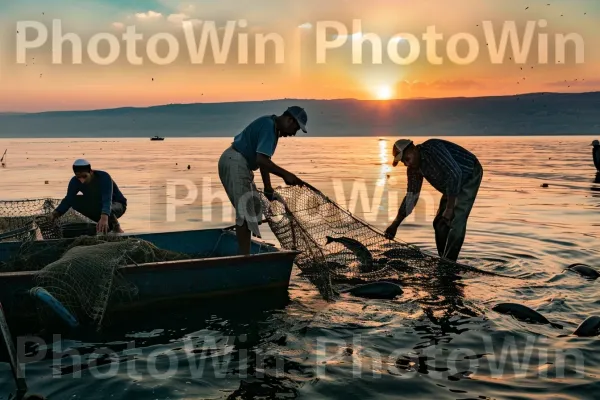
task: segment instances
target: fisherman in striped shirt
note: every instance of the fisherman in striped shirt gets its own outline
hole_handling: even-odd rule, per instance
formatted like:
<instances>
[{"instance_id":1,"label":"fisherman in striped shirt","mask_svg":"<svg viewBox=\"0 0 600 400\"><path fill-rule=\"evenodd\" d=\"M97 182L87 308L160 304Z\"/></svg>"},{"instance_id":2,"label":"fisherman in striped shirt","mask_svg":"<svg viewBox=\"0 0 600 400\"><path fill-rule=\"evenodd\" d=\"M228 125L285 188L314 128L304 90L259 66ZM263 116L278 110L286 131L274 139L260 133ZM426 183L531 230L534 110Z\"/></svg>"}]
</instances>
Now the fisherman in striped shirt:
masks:
<instances>
[{"instance_id":1,"label":"fisherman in striped shirt","mask_svg":"<svg viewBox=\"0 0 600 400\"><path fill-rule=\"evenodd\" d=\"M467 221L476 198L483 174L483 169L475 155L458 145L441 139L431 139L417 145L407 139L400 139L393 146L394 167L401 161L407 168L407 193L395 219L386 231L386 238L393 239L396 235L397 229L404 219L412 212L418 201L424 178L437 190L443 194L433 225L435 230L436 246L440 257L456 262L465 238Z\"/></svg>"}]
</instances>

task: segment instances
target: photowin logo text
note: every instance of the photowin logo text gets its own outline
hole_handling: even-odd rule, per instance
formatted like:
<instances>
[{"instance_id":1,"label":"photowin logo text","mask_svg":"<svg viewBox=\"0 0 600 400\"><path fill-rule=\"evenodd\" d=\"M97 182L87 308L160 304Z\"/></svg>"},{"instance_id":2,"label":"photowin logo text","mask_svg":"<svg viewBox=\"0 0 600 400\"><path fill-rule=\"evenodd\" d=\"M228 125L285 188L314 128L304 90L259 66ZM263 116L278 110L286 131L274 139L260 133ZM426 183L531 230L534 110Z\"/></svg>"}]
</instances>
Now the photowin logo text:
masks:
<instances>
[{"instance_id":1,"label":"photowin logo text","mask_svg":"<svg viewBox=\"0 0 600 400\"><path fill-rule=\"evenodd\" d=\"M434 65L452 64L464 66L484 60L492 64L536 62L540 64L564 64L571 62L582 64L585 60L585 45L583 37L577 33L547 33L548 20L527 21L523 27L513 21L505 21L500 24L484 20L475 32L459 32L449 35L438 31L435 25L429 25L422 34L400 32L389 38L382 37L376 33L363 31L362 20L354 19L350 28L340 21L324 21L293 27L285 34L273 32L250 33L248 20L233 20L218 28L216 21L184 20L178 30L175 24L170 31L154 32L149 36L138 32L135 25L123 27L124 32L118 35L113 32L99 32L85 40L76 32L65 32L61 19L54 19L50 28L38 21L19 21L17 25L16 46L16 62L25 65L29 52L50 47L53 64L83 64L85 60L97 65L110 65L124 58L130 65L142 65L148 61L157 65L168 65L177 62L188 62L194 65L207 63L244 65L248 64L261 65L311 61L317 64L326 64L333 54L340 55L353 64L382 64L387 61L404 67L423 59L423 52L427 63ZM64 53L69 45L72 56L65 60ZM302 52L307 46L314 50L314 54Z\"/></svg>"}]
</instances>

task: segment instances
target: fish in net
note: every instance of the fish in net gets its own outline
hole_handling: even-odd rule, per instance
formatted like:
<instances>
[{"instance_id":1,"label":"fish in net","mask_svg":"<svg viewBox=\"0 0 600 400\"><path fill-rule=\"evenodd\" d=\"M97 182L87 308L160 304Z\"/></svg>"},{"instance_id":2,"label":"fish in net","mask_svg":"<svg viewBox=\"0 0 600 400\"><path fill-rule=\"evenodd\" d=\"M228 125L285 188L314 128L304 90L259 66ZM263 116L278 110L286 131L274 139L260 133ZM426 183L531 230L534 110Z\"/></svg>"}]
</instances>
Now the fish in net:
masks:
<instances>
[{"instance_id":1,"label":"fish in net","mask_svg":"<svg viewBox=\"0 0 600 400\"><path fill-rule=\"evenodd\" d=\"M294 186L279 188L275 191L275 201L270 201L262 194L263 212L271 229L284 249L301 251L295 262L303 275L316 286L324 299L333 300L337 295L334 285L345 283L354 284L385 280L418 285L424 277L433 275L441 267L446 271L469 271L485 274L498 275L431 255L408 243L385 238L385 234L348 212L311 185L306 184L302 187Z\"/></svg>"}]
</instances>

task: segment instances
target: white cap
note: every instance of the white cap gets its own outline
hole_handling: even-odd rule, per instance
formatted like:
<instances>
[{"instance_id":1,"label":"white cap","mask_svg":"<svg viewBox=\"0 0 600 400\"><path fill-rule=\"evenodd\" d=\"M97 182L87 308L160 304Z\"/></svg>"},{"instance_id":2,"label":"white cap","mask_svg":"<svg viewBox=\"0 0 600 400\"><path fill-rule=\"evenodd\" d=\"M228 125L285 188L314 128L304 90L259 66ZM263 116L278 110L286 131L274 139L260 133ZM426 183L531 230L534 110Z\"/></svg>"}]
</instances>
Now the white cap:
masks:
<instances>
[{"instance_id":1,"label":"white cap","mask_svg":"<svg viewBox=\"0 0 600 400\"><path fill-rule=\"evenodd\" d=\"M73 166L89 166L91 165L87 160L83 159L78 159L74 162Z\"/></svg>"},{"instance_id":2,"label":"white cap","mask_svg":"<svg viewBox=\"0 0 600 400\"><path fill-rule=\"evenodd\" d=\"M394 157L393 165L394 167L400 162L401 162L404 150L414 142L408 139L401 139L397 141L396 141L394 145L393 151Z\"/></svg>"},{"instance_id":3,"label":"white cap","mask_svg":"<svg viewBox=\"0 0 600 400\"><path fill-rule=\"evenodd\" d=\"M591 145L594 146L600 146L600 142L598 140L594 140Z\"/></svg>"}]
</instances>

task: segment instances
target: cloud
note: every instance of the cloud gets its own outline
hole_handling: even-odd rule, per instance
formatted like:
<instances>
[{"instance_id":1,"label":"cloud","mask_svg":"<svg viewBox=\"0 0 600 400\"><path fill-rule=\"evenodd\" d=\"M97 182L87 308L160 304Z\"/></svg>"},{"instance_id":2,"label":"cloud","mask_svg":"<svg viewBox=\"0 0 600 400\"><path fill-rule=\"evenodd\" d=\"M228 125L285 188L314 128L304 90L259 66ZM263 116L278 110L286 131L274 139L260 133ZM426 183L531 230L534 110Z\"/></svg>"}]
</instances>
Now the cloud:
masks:
<instances>
[{"instance_id":1,"label":"cloud","mask_svg":"<svg viewBox=\"0 0 600 400\"><path fill-rule=\"evenodd\" d=\"M146 22L162 23L166 21L173 24L180 25L184 22L187 21L191 22L194 26L201 24L201 20L193 18L188 12L182 12L185 11L192 11L196 8L192 5L184 5L177 8L180 12L162 15L164 14L151 10L144 12L140 12L133 15L127 15L127 21L136 20ZM113 26L117 26L113 24Z\"/></svg>"},{"instance_id":2,"label":"cloud","mask_svg":"<svg viewBox=\"0 0 600 400\"><path fill-rule=\"evenodd\" d=\"M168 16L167 20L170 22L180 24L184 21L189 19L190 18L187 14L181 13L177 14L172 14Z\"/></svg>"},{"instance_id":3,"label":"cloud","mask_svg":"<svg viewBox=\"0 0 600 400\"><path fill-rule=\"evenodd\" d=\"M171 14L167 17L167 21L173 24L182 25L184 21L185 22L189 22L193 24L191 25L195 27L202 25L202 20L194 18L191 17L191 16L184 13L179 13L177 14Z\"/></svg>"},{"instance_id":4,"label":"cloud","mask_svg":"<svg viewBox=\"0 0 600 400\"><path fill-rule=\"evenodd\" d=\"M161 25L164 29L168 29L168 26L163 24L168 23L176 25L182 25L183 22L191 22L193 26L197 26L201 24L201 20L192 18L189 14L181 12L178 13L164 14L151 10L144 12L140 12L128 15L123 19L129 24L135 24L136 22L140 22L151 25L157 28ZM111 25L118 29L122 29L126 25L121 22L115 22ZM194 6L184 7L189 10Z\"/></svg>"},{"instance_id":5,"label":"cloud","mask_svg":"<svg viewBox=\"0 0 600 400\"><path fill-rule=\"evenodd\" d=\"M146 21L162 19L162 14L149 10L148 12L144 13L136 13L135 16L137 19Z\"/></svg>"}]
</instances>

